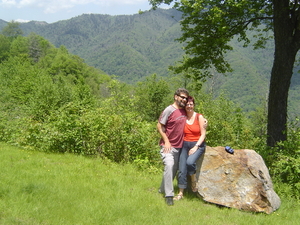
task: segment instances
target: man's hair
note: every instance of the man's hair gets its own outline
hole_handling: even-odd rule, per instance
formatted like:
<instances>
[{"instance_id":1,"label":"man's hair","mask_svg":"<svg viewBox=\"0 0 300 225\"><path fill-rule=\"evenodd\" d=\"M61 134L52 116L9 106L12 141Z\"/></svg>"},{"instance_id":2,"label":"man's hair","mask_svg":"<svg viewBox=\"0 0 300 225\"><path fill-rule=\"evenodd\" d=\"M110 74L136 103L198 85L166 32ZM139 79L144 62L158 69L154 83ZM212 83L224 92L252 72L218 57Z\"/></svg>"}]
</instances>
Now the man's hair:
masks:
<instances>
[{"instance_id":1,"label":"man's hair","mask_svg":"<svg viewBox=\"0 0 300 225\"><path fill-rule=\"evenodd\" d=\"M187 94L185 95L189 96L189 92L184 88L178 88L175 92L175 94L173 94L178 96L182 93Z\"/></svg>"}]
</instances>

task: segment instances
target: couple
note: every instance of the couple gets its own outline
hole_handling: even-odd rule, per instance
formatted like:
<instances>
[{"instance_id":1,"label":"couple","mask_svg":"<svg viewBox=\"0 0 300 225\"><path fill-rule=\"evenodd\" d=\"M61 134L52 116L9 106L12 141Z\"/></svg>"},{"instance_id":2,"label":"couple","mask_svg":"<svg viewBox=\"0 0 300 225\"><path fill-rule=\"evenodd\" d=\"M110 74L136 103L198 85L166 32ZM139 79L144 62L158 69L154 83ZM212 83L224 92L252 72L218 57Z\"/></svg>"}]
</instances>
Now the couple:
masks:
<instances>
[{"instance_id":1,"label":"couple","mask_svg":"<svg viewBox=\"0 0 300 225\"><path fill-rule=\"evenodd\" d=\"M205 151L206 119L200 114L194 112L195 103L193 97L190 96L187 90L183 88L179 88L174 95L174 103L165 109L160 116L157 126L157 128L161 136L160 144L161 148L160 152L164 165L164 171L160 191L165 193L165 197L167 205L174 205L173 200L178 200L182 199L184 190L187 186L187 174L191 175L192 188L193 192L197 192L196 183L196 162ZM174 191L173 180L177 172L179 163L179 173L178 180L179 194L174 198Z\"/></svg>"}]
</instances>

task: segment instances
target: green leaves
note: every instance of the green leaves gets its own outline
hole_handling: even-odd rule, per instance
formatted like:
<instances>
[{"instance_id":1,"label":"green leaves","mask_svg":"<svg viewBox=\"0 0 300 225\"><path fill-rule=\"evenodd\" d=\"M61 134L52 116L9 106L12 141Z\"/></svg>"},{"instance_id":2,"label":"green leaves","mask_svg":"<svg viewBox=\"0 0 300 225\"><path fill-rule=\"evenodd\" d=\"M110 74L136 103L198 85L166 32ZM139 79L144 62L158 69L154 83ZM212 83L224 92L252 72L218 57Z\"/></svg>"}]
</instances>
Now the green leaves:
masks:
<instances>
[{"instance_id":1,"label":"green leaves","mask_svg":"<svg viewBox=\"0 0 300 225\"><path fill-rule=\"evenodd\" d=\"M7 59L8 55L9 55L8 52L9 54L10 43L9 38L1 34L0 35L0 44L1 42L0 49L0 64L3 60Z\"/></svg>"},{"instance_id":2,"label":"green leaves","mask_svg":"<svg viewBox=\"0 0 300 225\"><path fill-rule=\"evenodd\" d=\"M1 109L0 120L0 140L10 142L25 147L48 152L68 152L85 155L99 155L117 162L132 162L137 158L143 160L146 156L151 163L156 159L157 135L154 124L145 122L135 109L136 98L134 91L131 87L100 73L100 72L89 67L77 56L71 55L64 46L57 49L50 45L48 41L32 33L29 37L16 37L14 40L1 36L4 41L0 44L5 49L9 50L5 56L6 58L0 65L0 103ZM158 102L167 91L165 81L162 92L155 92L151 100Z\"/></svg>"},{"instance_id":3,"label":"green leaves","mask_svg":"<svg viewBox=\"0 0 300 225\"><path fill-rule=\"evenodd\" d=\"M166 106L166 105L170 104L171 99L166 99L169 95L170 92L169 85L166 81L161 78L159 79L156 74L146 77L146 80L137 84L135 95L136 95L136 101L134 105L136 111L140 112L143 117L146 121L152 122L157 120L160 114Z\"/></svg>"},{"instance_id":4,"label":"green leaves","mask_svg":"<svg viewBox=\"0 0 300 225\"><path fill-rule=\"evenodd\" d=\"M161 3L169 4L172 2L176 2L175 6L179 11L183 12L183 17L181 23L183 34L178 40L185 45L184 50L188 57L184 57L180 64L171 68L177 73L189 70L192 70L196 79L203 79L208 75L207 71L211 68L215 68L217 72L222 73L231 72L232 68L225 58L226 52L233 50L229 43L235 36L239 36L239 41L243 41L246 45L250 42L246 34L247 29L256 29L260 23L269 24L272 18L272 10L271 3L262 0L258 1L236 0L221 1L217 0L199 0L189 1L183 0L181 1L149 1L155 9ZM268 37L262 36L257 36L258 40L255 46L262 47Z\"/></svg>"},{"instance_id":5,"label":"green leaves","mask_svg":"<svg viewBox=\"0 0 300 225\"><path fill-rule=\"evenodd\" d=\"M1 32L3 35L13 39L17 37L22 35L23 33L23 32L19 27L19 23L14 21L10 22L9 22L6 27L3 28Z\"/></svg>"}]
</instances>

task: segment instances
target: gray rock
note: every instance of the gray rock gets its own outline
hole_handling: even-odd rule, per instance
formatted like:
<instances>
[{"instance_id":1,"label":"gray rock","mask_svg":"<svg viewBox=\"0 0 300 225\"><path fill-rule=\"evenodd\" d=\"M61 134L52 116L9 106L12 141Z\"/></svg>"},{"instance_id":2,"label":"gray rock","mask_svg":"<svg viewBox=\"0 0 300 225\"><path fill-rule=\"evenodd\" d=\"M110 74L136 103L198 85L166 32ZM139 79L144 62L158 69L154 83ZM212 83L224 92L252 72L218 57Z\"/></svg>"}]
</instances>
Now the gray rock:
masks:
<instances>
[{"instance_id":1,"label":"gray rock","mask_svg":"<svg viewBox=\"0 0 300 225\"><path fill-rule=\"evenodd\" d=\"M224 147L211 147L207 146L204 156L199 159L197 163L197 176L198 180L197 185L198 189L198 193L205 201L216 204L228 207L235 208L242 210L256 212L263 212L269 214L278 209L281 203L280 199L273 189L273 185L267 168L261 156L253 150L244 149L240 150L234 150L234 154L230 154L225 151Z\"/></svg>"}]
</instances>

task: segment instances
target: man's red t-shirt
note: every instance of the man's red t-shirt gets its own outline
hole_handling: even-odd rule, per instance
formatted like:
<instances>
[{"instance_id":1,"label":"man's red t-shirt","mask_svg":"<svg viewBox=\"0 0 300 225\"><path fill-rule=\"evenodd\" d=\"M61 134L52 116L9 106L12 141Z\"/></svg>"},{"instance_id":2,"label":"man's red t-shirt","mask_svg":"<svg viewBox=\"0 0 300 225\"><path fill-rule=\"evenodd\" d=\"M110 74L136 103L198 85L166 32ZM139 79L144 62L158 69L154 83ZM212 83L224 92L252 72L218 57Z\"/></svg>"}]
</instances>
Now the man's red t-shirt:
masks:
<instances>
[{"instance_id":1,"label":"man's red t-shirt","mask_svg":"<svg viewBox=\"0 0 300 225\"><path fill-rule=\"evenodd\" d=\"M186 111L183 109L179 109L175 108L172 104L163 111L161 115L160 114L159 122L165 126L165 132L169 140L172 147L177 148L182 148L183 142L184 128L186 121L187 116L186 115ZM164 142L162 138L160 141L160 145L164 145Z\"/></svg>"}]
</instances>

